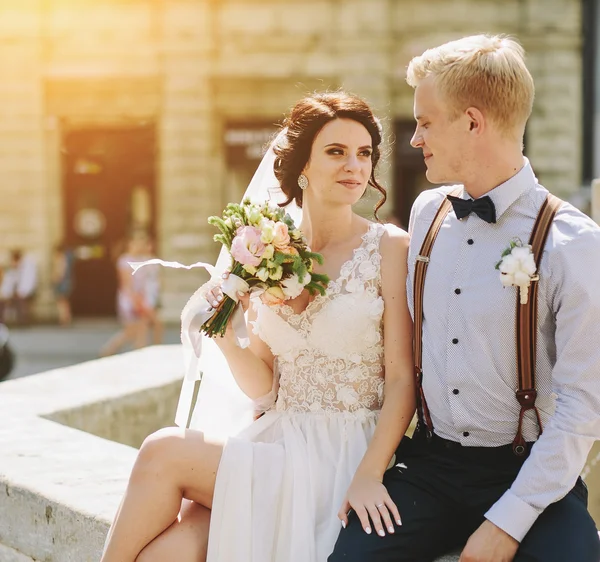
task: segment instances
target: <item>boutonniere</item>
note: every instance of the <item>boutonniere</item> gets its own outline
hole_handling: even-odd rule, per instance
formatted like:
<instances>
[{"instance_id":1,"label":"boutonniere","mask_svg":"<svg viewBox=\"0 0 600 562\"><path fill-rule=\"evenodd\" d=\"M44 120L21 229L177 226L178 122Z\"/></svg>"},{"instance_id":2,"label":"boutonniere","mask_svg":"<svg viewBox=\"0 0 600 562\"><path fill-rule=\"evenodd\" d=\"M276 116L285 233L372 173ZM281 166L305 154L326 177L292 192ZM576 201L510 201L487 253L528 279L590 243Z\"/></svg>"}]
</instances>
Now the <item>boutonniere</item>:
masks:
<instances>
[{"instance_id":1,"label":"boutonniere","mask_svg":"<svg viewBox=\"0 0 600 562\"><path fill-rule=\"evenodd\" d=\"M504 287L508 287L513 286L519 288L520 304L526 304L528 300L528 294L530 285L532 281L536 281L540 278L536 273L536 265L531 246L523 244L520 239L516 238L510 242L509 247L504 250L501 255L501 259L494 267L500 271L500 281Z\"/></svg>"}]
</instances>

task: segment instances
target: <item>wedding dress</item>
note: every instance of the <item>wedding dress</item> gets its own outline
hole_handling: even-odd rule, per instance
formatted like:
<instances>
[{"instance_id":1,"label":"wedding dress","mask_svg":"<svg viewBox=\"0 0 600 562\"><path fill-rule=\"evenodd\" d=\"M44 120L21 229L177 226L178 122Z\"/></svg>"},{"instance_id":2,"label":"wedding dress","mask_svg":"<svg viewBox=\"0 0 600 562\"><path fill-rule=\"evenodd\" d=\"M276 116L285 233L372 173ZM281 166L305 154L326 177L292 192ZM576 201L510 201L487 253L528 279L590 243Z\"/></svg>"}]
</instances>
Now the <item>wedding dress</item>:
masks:
<instances>
[{"instance_id":1,"label":"wedding dress","mask_svg":"<svg viewBox=\"0 0 600 562\"><path fill-rule=\"evenodd\" d=\"M287 305L268 306L255 297L251 303L258 315L253 330L271 349L275 357L275 388L266 400L272 402L264 415L226 443L218 470L212 509L207 562L325 562L332 550L341 526L337 514L350 483L373 434L383 399L383 302L381 291L379 243L385 227L372 222L352 258L342 266L338 279L331 281L324 296L318 295L302 313L296 313Z\"/></svg>"}]
</instances>

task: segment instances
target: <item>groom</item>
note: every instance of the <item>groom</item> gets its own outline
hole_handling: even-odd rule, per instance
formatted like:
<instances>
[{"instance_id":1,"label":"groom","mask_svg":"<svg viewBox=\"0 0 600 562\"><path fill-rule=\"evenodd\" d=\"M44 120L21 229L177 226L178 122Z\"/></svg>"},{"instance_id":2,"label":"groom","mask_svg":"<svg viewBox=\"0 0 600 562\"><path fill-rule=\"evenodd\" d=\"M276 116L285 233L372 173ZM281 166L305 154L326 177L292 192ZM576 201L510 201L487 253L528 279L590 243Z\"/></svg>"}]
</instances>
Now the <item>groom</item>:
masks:
<instances>
[{"instance_id":1,"label":"groom","mask_svg":"<svg viewBox=\"0 0 600 562\"><path fill-rule=\"evenodd\" d=\"M600 546L595 526L587 510L587 490L579 477L593 442L600 437L600 227L570 205L548 196L522 152L524 129L532 107L534 88L520 45L505 37L473 36L432 48L409 63L407 81L415 90L414 108L417 125L411 144L423 152L429 181L446 186L423 192L415 202L410 219L409 302L418 303L415 321L416 365L422 367L418 430L412 440L405 439L396 453L395 466L387 471L383 481L402 516L402 525L384 537L365 533L353 513L328 562L427 562L453 549L462 548L461 562L539 561L544 562L599 562ZM556 215L547 217L547 234L537 269L527 243L546 200L559 203ZM515 392L526 364L533 364L532 379L518 399ZM418 329L419 300L414 294L423 286L422 330ZM513 244L524 246L502 261L501 271L494 269ZM442 206L439 231L430 228ZM415 267L421 262L427 273L415 275ZM525 336L533 336L527 345L516 346ZM427 253L426 236L433 245Z\"/></svg>"}]
</instances>

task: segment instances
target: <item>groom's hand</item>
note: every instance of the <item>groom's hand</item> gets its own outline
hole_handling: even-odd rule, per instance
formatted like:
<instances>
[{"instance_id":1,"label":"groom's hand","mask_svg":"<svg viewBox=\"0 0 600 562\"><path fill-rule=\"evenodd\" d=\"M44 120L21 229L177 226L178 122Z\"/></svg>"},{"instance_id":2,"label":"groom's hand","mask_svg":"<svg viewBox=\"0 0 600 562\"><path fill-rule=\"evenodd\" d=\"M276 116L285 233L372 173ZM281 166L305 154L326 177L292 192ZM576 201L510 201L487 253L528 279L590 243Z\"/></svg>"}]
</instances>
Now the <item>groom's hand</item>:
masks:
<instances>
[{"instance_id":1,"label":"groom's hand","mask_svg":"<svg viewBox=\"0 0 600 562\"><path fill-rule=\"evenodd\" d=\"M348 525L348 514L351 508L355 511L365 532L369 534L374 530L379 536L383 536L387 533L395 533L393 520L399 525L401 525L400 515L396 506L382 482L374 476L362 475L357 473L353 479L338 514L344 528Z\"/></svg>"},{"instance_id":2,"label":"groom's hand","mask_svg":"<svg viewBox=\"0 0 600 562\"><path fill-rule=\"evenodd\" d=\"M519 542L491 522L486 520L471 536L461 554L459 562L511 562L516 554L519 547Z\"/></svg>"}]
</instances>

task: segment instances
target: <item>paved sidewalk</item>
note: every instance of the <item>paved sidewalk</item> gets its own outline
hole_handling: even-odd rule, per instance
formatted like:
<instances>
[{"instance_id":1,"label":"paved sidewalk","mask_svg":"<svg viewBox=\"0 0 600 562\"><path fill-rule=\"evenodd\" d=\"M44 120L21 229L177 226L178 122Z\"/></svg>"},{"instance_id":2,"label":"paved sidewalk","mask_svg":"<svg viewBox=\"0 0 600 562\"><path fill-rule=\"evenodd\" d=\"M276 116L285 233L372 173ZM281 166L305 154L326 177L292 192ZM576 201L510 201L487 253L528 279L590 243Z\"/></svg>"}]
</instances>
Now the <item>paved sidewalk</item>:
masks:
<instances>
[{"instance_id":1,"label":"paved sidewalk","mask_svg":"<svg viewBox=\"0 0 600 562\"><path fill-rule=\"evenodd\" d=\"M118 321L110 319L99 319L97 320L76 320L71 327L62 327L55 325L42 325L23 328L10 328L10 343L16 355L16 365L9 378L16 378L79 363L97 358L101 347L119 328ZM179 342L179 325L165 326L165 332L163 342L167 344Z\"/></svg>"}]
</instances>

